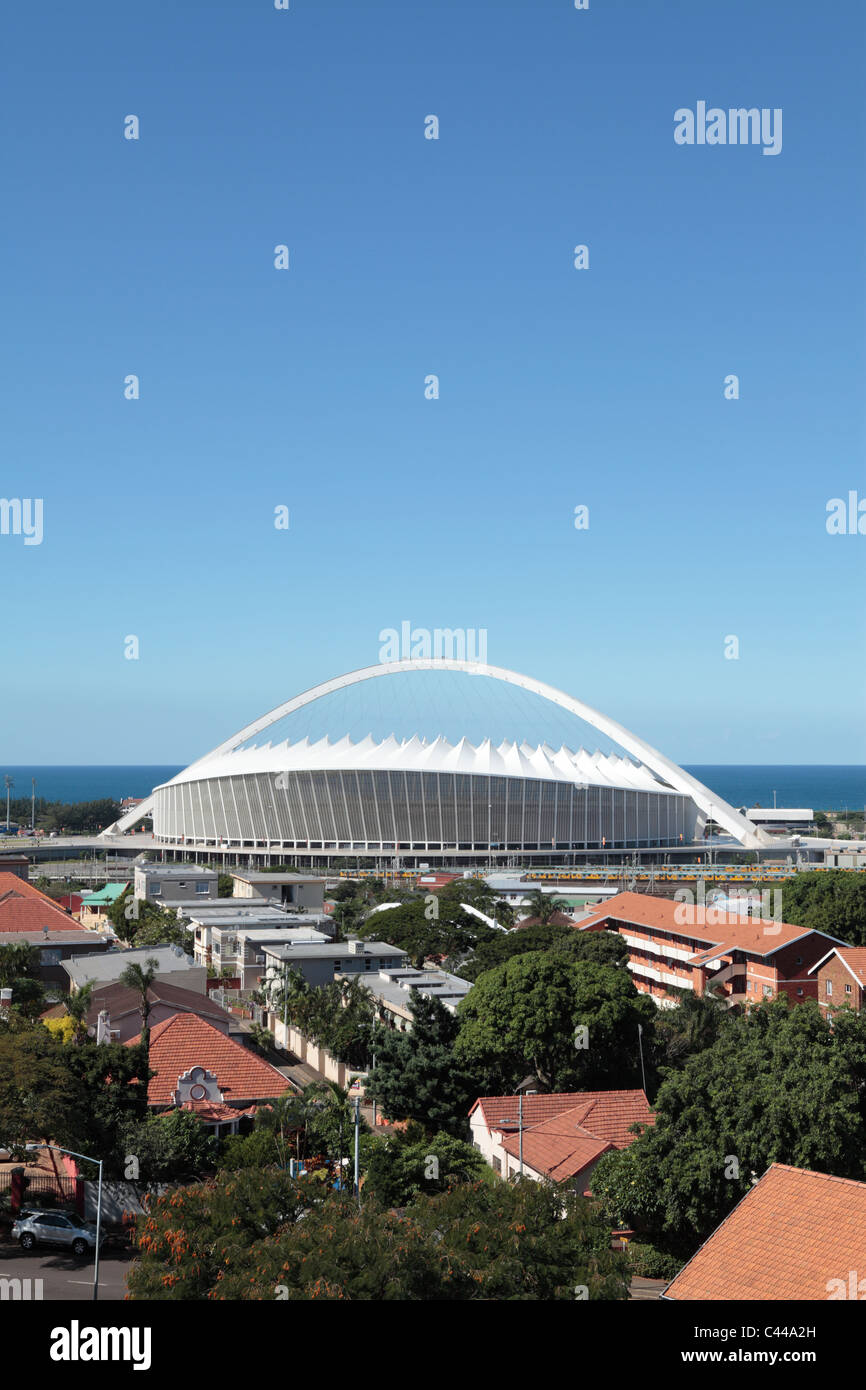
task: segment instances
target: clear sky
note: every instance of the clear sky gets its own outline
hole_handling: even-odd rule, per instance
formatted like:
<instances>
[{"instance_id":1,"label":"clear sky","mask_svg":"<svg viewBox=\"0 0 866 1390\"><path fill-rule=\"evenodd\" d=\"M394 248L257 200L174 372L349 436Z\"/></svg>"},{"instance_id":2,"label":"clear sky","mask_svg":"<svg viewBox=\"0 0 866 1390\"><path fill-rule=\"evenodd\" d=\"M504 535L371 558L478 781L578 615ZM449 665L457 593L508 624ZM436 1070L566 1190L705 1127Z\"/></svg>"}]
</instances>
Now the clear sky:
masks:
<instances>
[{"instance_id":1,"label":"clear sky","mask_svg":"<svg viewBox=\"0 0 866 1390\"><path fill-rule=\"evenodd\" d=\"M266 0L12 6L3 18L2 495L44 500L42 544L0 534L4 652L0 754L9 762L187 762L295 692L378 658L380 629L397 626L486 628L488 661L531 674L588 701L682 762L863 762L866 535L828 535L826 503L855 489L864 500L864 70L866 9L861 0L592 0L584 13L567 0L293 1L285 13ZM697 105L783 109L783 147L676 145L673 112ZM123 398L127 375L140 376L140 400ZM575 245L589 246L589 269L573 268ZM125 116L139 116L140 139L124 139ZM276 245L289 246L289 270L274 269ZM739 375L740 399L724 399L729 373ZM427 375L439 376L439 400L424 399ZM574 529L576 506L589 506L589 529ZM425 139L426 116L439 117L439 140ZM289 530L274 527L277 506L289 507ZM127 637L138 638L139 659L125 659Z\"/></svg>"}]
</instances>

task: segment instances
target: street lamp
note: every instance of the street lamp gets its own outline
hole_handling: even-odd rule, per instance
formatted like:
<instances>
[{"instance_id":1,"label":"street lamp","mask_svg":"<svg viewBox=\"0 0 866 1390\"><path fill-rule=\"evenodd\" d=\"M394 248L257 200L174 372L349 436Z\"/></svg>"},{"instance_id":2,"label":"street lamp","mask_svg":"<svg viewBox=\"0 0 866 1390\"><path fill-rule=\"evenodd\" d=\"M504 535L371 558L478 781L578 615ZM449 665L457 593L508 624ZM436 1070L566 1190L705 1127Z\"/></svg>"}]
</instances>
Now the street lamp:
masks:
<instances>
[{"instance_id":1,"label":"street lamp","mask_svg":"<svg viewBox=\"0 0 866 1390\"><path fill-rule=\"evenodd\" d=\"M99 1168L94 1266L93 1301L98 1301L98 1296L99 1251L100 1239L102 1196L103 1170L103 1160L69 1150L55 1144L43 1144L36 1147L43 1149L52 1149L76 1158L97 1164Z\"/></svg>"}]
</instances>

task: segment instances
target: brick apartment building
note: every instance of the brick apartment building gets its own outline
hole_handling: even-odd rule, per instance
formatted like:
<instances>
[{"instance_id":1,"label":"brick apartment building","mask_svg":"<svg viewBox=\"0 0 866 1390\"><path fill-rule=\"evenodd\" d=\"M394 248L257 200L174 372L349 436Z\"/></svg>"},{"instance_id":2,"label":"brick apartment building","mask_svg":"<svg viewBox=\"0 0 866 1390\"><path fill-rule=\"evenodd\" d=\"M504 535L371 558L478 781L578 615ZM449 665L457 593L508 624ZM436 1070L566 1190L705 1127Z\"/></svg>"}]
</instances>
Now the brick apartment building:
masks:
<instances>
[{"instance_id":1,"label":"brick apartment building","mask_svg":"<svg viewBox=\"0 0 866 1390\"><path fill-rule=\"evenodd\" d=\"M818 996L819 982L811 970L834 949L845 945L830 936L792 924L738 914L625 891L608 900L576 925L579 931L616 930L629 946L628 968L639 991L650 994L661 1007L669 1007L677 1001L671 990L694 990L699 996L711 989L726 996L728 1002L747 1006L784 992L793 1003Z\"/></svg>"},{"instance_id":2,"label":"brick apartment building","mask_svg":"<svg viewBox=\"0 0 866 1390\"><path fill-rule=\"evenodd\" d=\"M827 1011L847 1006L857 1012L863 1008L866 995L866 948L836 946L811 968L810 973L817 982L817 996L820 1007Z\"/></svg>"}]
</instances>

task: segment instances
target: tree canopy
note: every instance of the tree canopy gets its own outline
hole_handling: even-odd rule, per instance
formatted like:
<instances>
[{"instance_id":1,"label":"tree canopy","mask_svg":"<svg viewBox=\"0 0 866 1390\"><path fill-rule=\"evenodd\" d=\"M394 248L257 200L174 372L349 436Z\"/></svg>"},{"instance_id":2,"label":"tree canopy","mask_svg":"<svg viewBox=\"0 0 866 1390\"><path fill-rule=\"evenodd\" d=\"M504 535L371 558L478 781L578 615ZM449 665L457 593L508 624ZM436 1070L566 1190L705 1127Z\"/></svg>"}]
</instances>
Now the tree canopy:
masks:
<instances>
[{"instance_id":1,"label":"tree canopy","mask_svg":"<svg viewBox=\"0 0 866 1390\"><path fill-rule=\"evenodd\" d=\"M634 1087L642 1085L638 1043L638 1026L642 1024L646 1048L652 1045L656 1013L652 999L639 994L626 971L591 960L571 960L564 954L537 952L516 956L481 975L473 990L459 1005L460 1028L455 1044L455 1057L482 1079L487 1094L511 1089L529 1073L535 1075L543 1091Z\"/></svg>"}]
</instances>

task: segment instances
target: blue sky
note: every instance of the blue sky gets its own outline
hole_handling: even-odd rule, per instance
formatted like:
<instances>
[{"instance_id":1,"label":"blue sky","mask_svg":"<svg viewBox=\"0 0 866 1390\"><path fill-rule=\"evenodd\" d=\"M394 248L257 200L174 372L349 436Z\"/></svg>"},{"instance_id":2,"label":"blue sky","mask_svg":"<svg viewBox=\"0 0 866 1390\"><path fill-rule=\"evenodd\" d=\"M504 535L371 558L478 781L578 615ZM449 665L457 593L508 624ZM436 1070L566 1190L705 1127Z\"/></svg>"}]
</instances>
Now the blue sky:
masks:
<instances>
[{"instance_id":1,"label":"blue sky","mask_svg":"<svg viewBox=\"0 0 866 1390\"><path fill-rule=\"evenodd\" d=\"M561 0L364 3L172 3L14 8L4 21L2 431L4 496L45 499L42 545L0 535L6 650L2 685L5 758L11 762L186 762L298 690L377 659L380 629L397 626L486 628L489 662L529 673L588 701L682 762L864 762L864 537L827 535L826 502L866 488L864 458L864 126L862 92L866 12L860 0L592 1L586 13ZM673 111L697 104L783 108L783 148L676 146ZM290 270L273 269L274 246L290 246ZM575 244L590 246L590 269L573 269ZM726 374L739 374L740 400L723 399ZM126 374L140 376L141 399L124 400ZM139 115L141 139L122 138L126 115ZM439 116L439 141L423 138L426 115ZM576 505L590 507L589 530L574 530ZM291 509L288 532L272 525L278 504ZM429 373L440 376L439 400L423 397ZM739 637L739 660L724 659L726 636ZM139 660L123 657L128 634L139 638Z\"/></svg>"}]
</instances>

